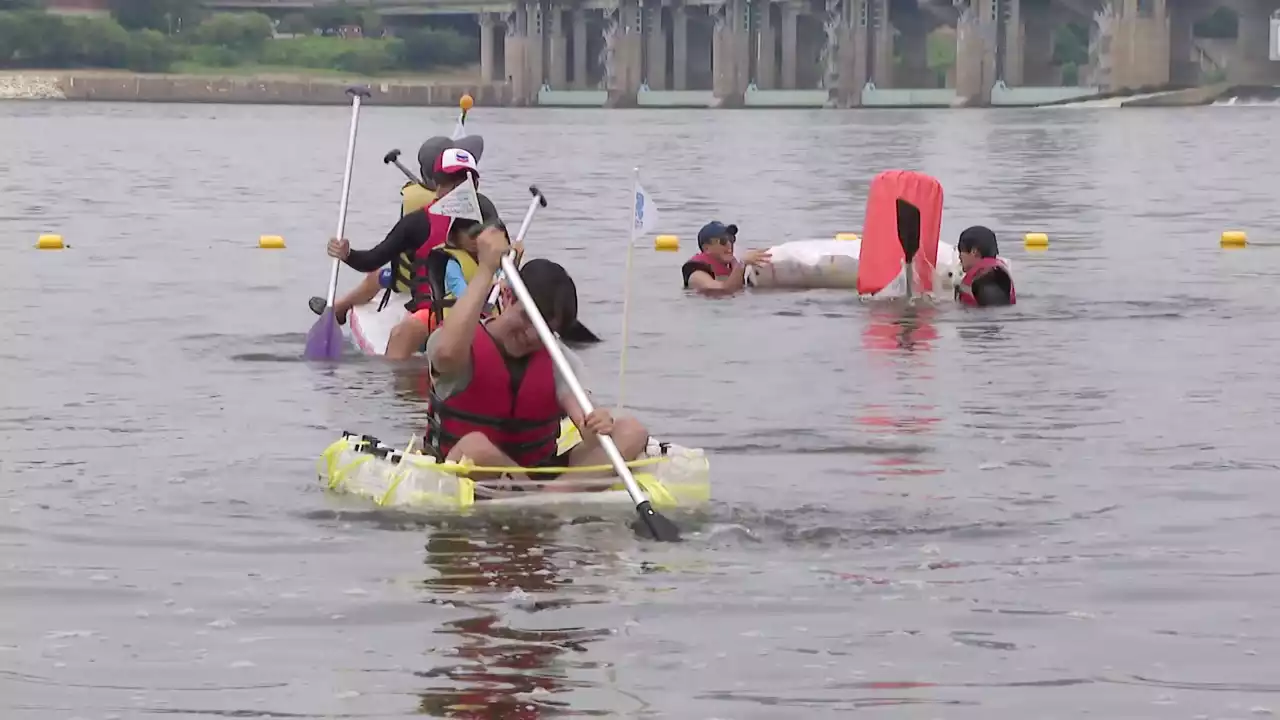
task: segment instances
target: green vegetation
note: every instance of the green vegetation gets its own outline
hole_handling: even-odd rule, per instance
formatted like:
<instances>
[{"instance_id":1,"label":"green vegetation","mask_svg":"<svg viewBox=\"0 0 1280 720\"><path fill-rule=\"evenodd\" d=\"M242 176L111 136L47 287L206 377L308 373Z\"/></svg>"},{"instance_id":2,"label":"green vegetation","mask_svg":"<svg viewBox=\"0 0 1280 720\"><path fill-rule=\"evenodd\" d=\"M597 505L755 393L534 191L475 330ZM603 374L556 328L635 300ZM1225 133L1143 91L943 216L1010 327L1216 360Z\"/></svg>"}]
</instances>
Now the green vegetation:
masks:
<instances>
[{"instance_id":1,"label":"green vegetation","mask_svg":"<svg viewBox=\"0 0 1280 720\"><path fill-rule=\"evenodd\" d=\"M948 72L956 65L956 39L955 32L934 32L929 35L926 42L927 66L936 77L936 87L946 87Z\"/></svg>"},{"instance_id":2,"label":"green vegetation","mask_svg":"<svg viewBox=\"0 0 1280 720\"><path fill-rule=\"evenodd\" d=\"M278 70L308 70L338 74L378 75L393 72L417 72L470 64L477 53L476 40L451 29L418 28L397 32L396 37L384 36L378 15L341 5L318 8L315 13L289 15L277 25L261 13L217 13L206 16L194 0L111 0L111 17L82 17L48 14L38 7L40 0L0 0L0 68L106 68L145 72L188 70L272 68ZM363 37L340 37L337 30L359 26ZM277 37L277 33L299 35L295 37Z\"/></svg>"}]
</instances>

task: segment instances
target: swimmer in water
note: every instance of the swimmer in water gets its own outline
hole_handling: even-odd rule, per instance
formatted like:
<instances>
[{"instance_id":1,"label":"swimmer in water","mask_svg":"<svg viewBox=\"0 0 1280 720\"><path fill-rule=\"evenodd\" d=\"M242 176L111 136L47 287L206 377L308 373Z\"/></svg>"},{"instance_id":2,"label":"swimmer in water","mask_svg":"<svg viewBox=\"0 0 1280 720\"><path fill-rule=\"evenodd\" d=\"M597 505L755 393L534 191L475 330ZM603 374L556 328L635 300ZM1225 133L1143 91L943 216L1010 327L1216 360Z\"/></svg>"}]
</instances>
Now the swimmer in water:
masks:
<instances>
[{"instance_id":1,"label":"swimmer in water","mask_svg":"<svg viewBox=\"0 0 1280 720\"><path fill-rule=\"evenodd\" d=\"M960 236L957 245L963 277L955 290L956 299L967 306L999 306L1016 304L1016 296L1013 280L1007 265L998 255L998 245L995 233L985 226L973 226L963 231Z\"/></svg>"}]
</instances>

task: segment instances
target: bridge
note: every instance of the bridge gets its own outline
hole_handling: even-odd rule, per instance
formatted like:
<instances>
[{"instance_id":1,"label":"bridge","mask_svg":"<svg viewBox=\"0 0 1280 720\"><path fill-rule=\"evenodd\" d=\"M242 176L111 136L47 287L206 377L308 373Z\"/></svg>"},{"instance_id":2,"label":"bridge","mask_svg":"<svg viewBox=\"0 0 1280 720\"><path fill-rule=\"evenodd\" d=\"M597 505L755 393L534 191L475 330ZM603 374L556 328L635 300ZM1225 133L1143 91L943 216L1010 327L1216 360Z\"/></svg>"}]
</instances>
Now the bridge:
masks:
<instances>
[{"instance_id":1,"label":"bridge","mask_svg":"<svg viewBox=\"0 0 1280 720\"><path fill-rule=\"evenodd\" d=\"M1092 94L1172 85L1193 85L1208 79L1244 84L1280 84L1280 0L371 0L366 4L391 22L422 16L466 16L475 18L480 38L481 81L508 84L517 103L555 102L588 105L681 104L731 106L746 104L856 106L892 104L1033 104ZM1063 69L1053 60L1055 30L1068 23L1088 30L1089 52L1069 87L1064 87ZM277 15L332 4L332 0L205 0L208 7L225 10L255 10ZM1196 39L1192 27L1222 6L1239 18L1235 42ZM928 66L929 38L939 33L955 42L954 72L944 79Z\"/></svg>"}]
</instances>

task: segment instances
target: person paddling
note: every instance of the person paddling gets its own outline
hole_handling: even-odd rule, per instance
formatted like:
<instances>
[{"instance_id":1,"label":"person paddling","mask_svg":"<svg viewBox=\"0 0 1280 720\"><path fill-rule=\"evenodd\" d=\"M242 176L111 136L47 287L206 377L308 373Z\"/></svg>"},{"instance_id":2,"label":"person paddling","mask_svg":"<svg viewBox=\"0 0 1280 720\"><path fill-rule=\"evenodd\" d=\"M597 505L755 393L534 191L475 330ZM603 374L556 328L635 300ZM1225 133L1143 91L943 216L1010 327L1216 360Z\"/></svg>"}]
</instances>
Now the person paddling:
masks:
<instances>
[{"instance_id":1,"label":"person paddling","mask_svg":"<svg viewBox=\"0 0 1280 720\"><path fill-rule=\"evenodd\" d=\"M422 144L418 152L422 184L407 182L402 186L400 219L389 235L403 233L412 235L423 232L421 218L417 217L402 225L404 218L430 205L437 197L437 186L433 169L435 160L448 148L456 147L471 153L478 165L485 144L482 136L475 135L453 140L444 136L431 137ZM368 272L357 286L334 302L335 317L340 325L345 324L348 312L354 307L372 302L381 290L386 289L393 293L409 293L414 259L412 252L403 252L379 271ZM325 298L316 296L309 299L308 306L318 316L325 310ZM485 198L480 201L485 204L489 200Z\"/></svg>"},{"instance_id":2,"label":"person paddling","mask_svg":"<svg viewBox=\"0 0 1280 720\"><path fill-rule=\"evenodd\" d=\"M328 253L354 269L367 272L377 268L402 254L410 254L414 260L410 283L411 300L405 305L410 314L392 329L384 356L388 359L406 359L421 349L423 343L434 328L431 288L426 261L430 251L443 244L448 236L454 218L430 213L428 207L405 216L380 244L367 251L353 251L347 239L334 239L329 242ZM478 168L471 154L458 148L450 148L442 153L433 165L438 197L443 198L464 182L478 183ZM500 222L496 209L486 197L477 193L483 222Z\"/></svg>"},{"instance_id":3,"label":"person paddling","mask_svg":"<svg viewBox=\"0 0 1280 720\"><path fill-rule=\"evenodd\" d=\"M998 255L998 245L995 233L985 226L973 226L962 232L957 243L963 277L955 289L955 298L967 306L990 306L1011 305L1016 303L1016 294L1012 277L1008 267Z\"/></svg>"},{"instance_id":4,"label":"person paddling","mask_svg":"<svg viewBox=\"0 0 1280 720\"><path fill-rule=\"evenodd\" d=\"M734 255L738 226L734 224L725 225L717 220L703 226L697 236L699 252L682 265L683 282L686 289L691 288L704 295L729 295L746 287L745 271L747 267L767 265L772 259L768 250L747 250L740 262Z\"/></svg>"},{"instance_id":5,"label":"person paddling","mask_svg":"<svg viewBox=\"0 0 1280 720\"><path fill-rule=\"evenodd\" d=\"M505 233L496 228L485 228L478 237L478 270L446 320L427 342L432 388L426 446L445 460L458 461L465 456L477 466L522 468L598 465L610 463L598 437L610 435L625 460L635 460L648 446L648 430L631 417L614 418L602 407L585 414L542 343L522 304L514 297L505 298L503 313L482 323L481 315L503 255L511 248ZM552 331L558 333L576 323L578 302L575 284L563 267L546 259L532 259L520 267L520 276ZM568 416L581 433L583 441L561 456L556 450L561 418ZM561 346L575 372L582 370L574 355ZM528 483L527 474L510 473L516 483ZM549 476L538 473L538 480Z\"/></svg>"}]
</instances>

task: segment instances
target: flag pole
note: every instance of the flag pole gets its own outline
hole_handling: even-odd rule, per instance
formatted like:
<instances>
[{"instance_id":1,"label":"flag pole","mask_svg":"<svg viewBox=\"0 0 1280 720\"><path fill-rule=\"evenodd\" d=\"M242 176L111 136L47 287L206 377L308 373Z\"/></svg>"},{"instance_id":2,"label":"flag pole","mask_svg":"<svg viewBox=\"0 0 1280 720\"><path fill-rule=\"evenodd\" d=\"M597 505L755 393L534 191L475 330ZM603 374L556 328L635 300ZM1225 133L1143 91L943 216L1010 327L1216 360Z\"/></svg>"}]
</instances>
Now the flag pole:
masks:
<instances>
[{"instance_id":1,"label":"flag pole","mask_svg":"<svg viewBox=\"0 0 1280 720\"><path fill-rule=\"evenodd\" d=\"M622 345L620 353L619 378L619 387L616 412L621 413L624 406L625 390L626 361L629 342L629 319L632 288L632 269L634 249L637 237L637 223L640 219L640 213L649 209L642 207L646 199L641 197L639 181L639 167L634 167L633 172L633 187L632 196L633 204L630 221L625 269L621 339Z\"/></svg>"}]
</instances>

